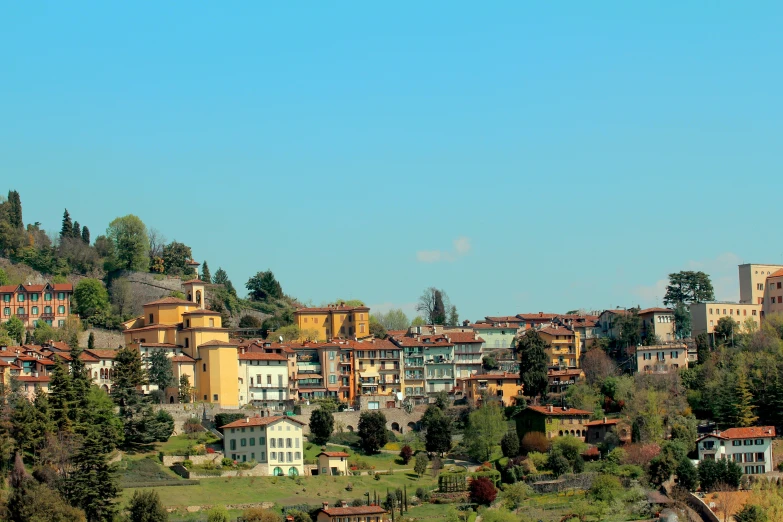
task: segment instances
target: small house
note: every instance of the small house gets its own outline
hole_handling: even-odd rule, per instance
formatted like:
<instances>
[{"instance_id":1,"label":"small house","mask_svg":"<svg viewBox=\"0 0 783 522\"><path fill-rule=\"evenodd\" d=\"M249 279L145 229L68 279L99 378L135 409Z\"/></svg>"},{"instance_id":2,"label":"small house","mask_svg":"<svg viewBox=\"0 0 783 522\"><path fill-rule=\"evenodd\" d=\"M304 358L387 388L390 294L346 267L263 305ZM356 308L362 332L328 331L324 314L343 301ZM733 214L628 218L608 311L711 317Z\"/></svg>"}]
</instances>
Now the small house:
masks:
<instances>
[{"instance_id":1,"label":"small house","mask_svg":"<svg viewBox=\"0 0 783 522\"><path fill-rule=\"evenodd\" d=\"M317 455L318 463L318 474L323 475L348 475L348 460L349 454L344 452L331 452L323 451Z\"/></svg>"}]
</instances>

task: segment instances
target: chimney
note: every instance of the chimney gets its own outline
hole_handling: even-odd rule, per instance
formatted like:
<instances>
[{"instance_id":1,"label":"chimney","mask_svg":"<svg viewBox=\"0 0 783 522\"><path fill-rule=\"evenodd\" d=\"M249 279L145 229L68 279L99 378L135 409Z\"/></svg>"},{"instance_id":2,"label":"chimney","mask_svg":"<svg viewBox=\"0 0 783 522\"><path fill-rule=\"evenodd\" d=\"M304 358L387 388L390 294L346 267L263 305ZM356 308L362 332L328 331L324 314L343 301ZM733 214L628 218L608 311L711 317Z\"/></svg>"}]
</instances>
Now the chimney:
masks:
<instances>
[{"instance_id":1,"label":"chimney","mask_svg":"<svg viewBox=\"0 0 783 522\"><path fill-rule=\"evenodd\" d=\"M328 509L329 503L327 502L323 502L322 504L322 508L325 510Z\"/></svg>"},{"instance_id":2,"label":"chimney","mask_svg":"<svg viewBox=\"0 0 783 522\"><path fill-rule=\"evenodd\" d=\"M250 417L246 417L246 423L249 423L250 419Z\"/></svg>"},{"instance_id":3,"label":"chimney","mask_svg":"<svg viewBox=\"0 0 783 522\"><path fill-rule=\"evenodd\" d=\"M605 425L607 422L607 417L604 417L603 421Z\"/></svg>"},{"instance_id":4,"label":"chimney","mask_svg":"<svg viewBox=\"0 0 783 522\"><path fill-rule=\"evenodd\" d=\"M341 500L340 503L340 507L347 507L347 501L343 500Z\"/></svg>"},{"instance_id":5,"label":"chimney","mask_svg":"<svg viewBox=\"0 0 783 522\"><path fill-rule=\"evenodd\" d=\"M553 405L550 404L548 407L548 411L551 412L553 412Z\"/></svg>"},{"instance_id":6,"label":"chimney","mask_svg":"<svg viewBox=\"0 0 783 522\"><path fill-rule=\"evenodd\" d=\"M543 312L539 312L539 317L543 317Z\"/></svg>"}]
</instances>

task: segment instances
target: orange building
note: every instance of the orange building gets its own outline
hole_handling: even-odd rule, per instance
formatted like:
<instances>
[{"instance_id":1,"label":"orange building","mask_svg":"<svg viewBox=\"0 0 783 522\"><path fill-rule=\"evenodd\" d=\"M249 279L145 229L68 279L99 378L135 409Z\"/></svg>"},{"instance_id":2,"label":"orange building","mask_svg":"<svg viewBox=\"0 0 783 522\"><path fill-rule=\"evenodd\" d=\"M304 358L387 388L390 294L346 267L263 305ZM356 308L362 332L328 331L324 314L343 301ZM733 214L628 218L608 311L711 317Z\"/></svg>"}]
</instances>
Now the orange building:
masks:
<instances>
[{"instance_id":1,"label":"orange building","mask_svg":"<svg viewBox=\"0 0 783 522\"><path fill-rule=\"evenodd\" d=\"M478 374L462 380L462 388L467 398L472 401L480 402L483 396L492 397L498 397L504 406L511 406L516 404L516 397L523 395L523 386L519 374L514 374L505 372L501 374Z\"/></svg>"},{"instance_id":2,"label":"orange building","mask_svg":"<svg viewBox=\"0 0 783 522\"><path fill-rule=\"evenodd\" d=\"M21 320L28 329L34 328L38 321L42 321L53 327L62 327L71 312L71 299L73 292L73 287L70 283L64 284L51 284L47 283L42 285L12 285L0 286L0 300L2 307L0 321L5 322L15 316Z\"/></svg>"},{"instance_id":3,"label":"orange building","mask_svg":"<svg viewBox=\"0 0 783 522\"><path fill-rule=\"evenodd\" d=\"M370 336L369 329L369 308L365 306L353 307L342 305L330 305L326 307L296 309L294 316L294 321L306 339L312 341L326 341L334 339L364 338Z\"/></svg>"}]
</instances>

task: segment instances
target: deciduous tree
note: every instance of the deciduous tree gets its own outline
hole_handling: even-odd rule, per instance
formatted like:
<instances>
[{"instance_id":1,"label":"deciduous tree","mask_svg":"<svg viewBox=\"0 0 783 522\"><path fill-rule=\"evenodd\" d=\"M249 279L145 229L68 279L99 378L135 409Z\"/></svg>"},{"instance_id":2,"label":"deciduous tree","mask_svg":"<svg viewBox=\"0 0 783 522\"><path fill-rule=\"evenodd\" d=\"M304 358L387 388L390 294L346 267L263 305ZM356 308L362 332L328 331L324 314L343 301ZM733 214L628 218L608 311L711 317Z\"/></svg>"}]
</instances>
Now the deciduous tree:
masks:
<instances>
[{"instance_id":1,"label":"deciduous tree","mask_svg":"<svg viewBox=\"0 0 783 522\"><path fill-rule=\"evenodd\" d=\"M86 320L94 319L103 316L110 308L108 292L99 280L92 278L84 278L75 286L73 296L74 302L73 304L74 310L79 316Z\"/></svg>"},{"instance_id":2,"label":"deciduous tree","mask_svg":"<svg viewBox=\"0 0 783 522\"><path fill-rule=\"evenodd\" d=\"M373 454L378 452L382 446L386 444L388 436L386 425L386 417L381 411L367 411L361 413L358 425L358 433L362 449L368 454Z\"/></svg>"},{"instance_id":3,"label":"deciduous tree","mask_svg":"<svg viewBox=\"0 0 783 522\"><path fill-rule=\"evenodd\" d=\"M708 275L701 271L680 271L680 272L669 274L669 281L663 301L667 306L679 303L692 303L714 301L715 299L713 286Z\"/></svg>"},{"instance_id":4,"label":"deciduous tree","mask_svg":"<svg viewBox=\"0 0 783 522\"><path fill-rule=\"evenodd\" d=\"M319 445L323 445L327 443L334 430L334 418L331 412L323 408L317 408L311 415L309 425L311 434L313 438L313 442Z\"/></svg>"},{"instance_id":5,"label":"deciduous tree","mask_svg":"<svg viewBox=\"0 0 783 522\"><path fill-rule=\"evenodd\" d=\"M250 292L249 296L251 300L258 301L266 301L272 299L278 299L283 297L282 287L275 277L271 269L264 272L259 272L254 276L250 278L246 284L246 288Z\"/></svg>"},{"instance_id":6,"label":"deciduous tree","mask_svg":"<svg viewBox=\"0 0 783 522\"><path fill-rule=\"evenodd\" d=\"M132 214L116 218L110 223L107 229L107 237L113 242L114 254L120 269L136 271L147 271L149 266L149 243L146 227L139 217Z\"/></svg>"},{"instance_id":7,"label":"deciduous tree","mask_svg":"<svg viewBox=\"0 0 783 522\"><path fill-rule=\"evenodd\" d=\"M479 408L470 414L470 421L464 435L464 441L471 456L478 460L489 461L494 450L507 430L505 419L501 408L496 401L487 401Z\"/></svg>"},{"instance_id":8,"label":"deciduous tree","mask_svg":"<svg viewBox=\"0 0 783 522\"><path fill-rule=\"evenodd\" d=\"M186 263L192 259L192 251L190 247L182 243L173 240L172 242L164 246L162 250L162 257L164 264L164 269L166 274L175 275L193 275L195 271Z\"/></svg>"},{"instance_id":9,"label":"deciduous tree","mask_svg":"<svg viewBox=\"0 0 783 522\"><path fill-rule=\"evenodd\" d=\"M147 362L148 367L147 373L149 382L158 386L159 390L163 391L167 388L175 385L176 382L172 362L164 350L158 349L149 354Z\"/></svg>"},{"instance_id":10,"label":"deciduous tree","mask_svg":"<svg viewBox=\"0 0 783 522\"><path fill-rule=\"evenodd\" d=\"M135 490L126 509L128 516L129 522L168 522L168 513L161 501L158 493L154 490Z\"/></svg>"},{"instance_id":11,"label":"deciduous tree","mask_svg":"<svg viewBox=\"0 0 783 522\"><path fill-rule=\"evenodd\" d=\"M417 306L417 311L423 314L424 320L429 324L445 325L447 323L448 313L451 309L451 305L449 301L448 297L444 291L433 287L428 287L420 297Z\"/></svg>"}]
</instances>

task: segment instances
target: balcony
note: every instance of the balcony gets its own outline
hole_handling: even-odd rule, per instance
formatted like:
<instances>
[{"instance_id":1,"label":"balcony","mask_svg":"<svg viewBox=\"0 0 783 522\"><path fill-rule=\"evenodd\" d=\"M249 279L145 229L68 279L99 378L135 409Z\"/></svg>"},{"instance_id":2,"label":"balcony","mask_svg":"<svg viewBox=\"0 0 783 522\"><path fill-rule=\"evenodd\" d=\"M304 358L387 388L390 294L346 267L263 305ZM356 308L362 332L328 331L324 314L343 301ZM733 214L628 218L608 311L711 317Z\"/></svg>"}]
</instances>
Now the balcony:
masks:
<instances>
[{"instance_id":1,"label":"balcony","mask_svg":"<svg viewBox=\"0 0 783 522\"><path fill-rule=\"evenodd\" d=\"M29 318L29 314L27 313L16 313L15 316L20 319L20 320L25 321Z\"/></svg>"},{"instance_id":2,"label":"balcony","mask_svg":"<svg viewBox=\"0 0 783 522\"><path fill-rule=\"evenodd\" d=\"M325 387L323 383L299 383L296 387L302 389L313 388L323 388Z\"/></svg>"},{"instance_id":3,"label":"balcony","mask_svg":"<svg viewBox=\"0 0 783 522\"><path fill-rule=\"evenodd\" d=\"M56 315L52 312L48 312L50 313L43 312L40 316L41 319L46 320L54 320L55 316Z\"/></svg>"}]
</instances>

